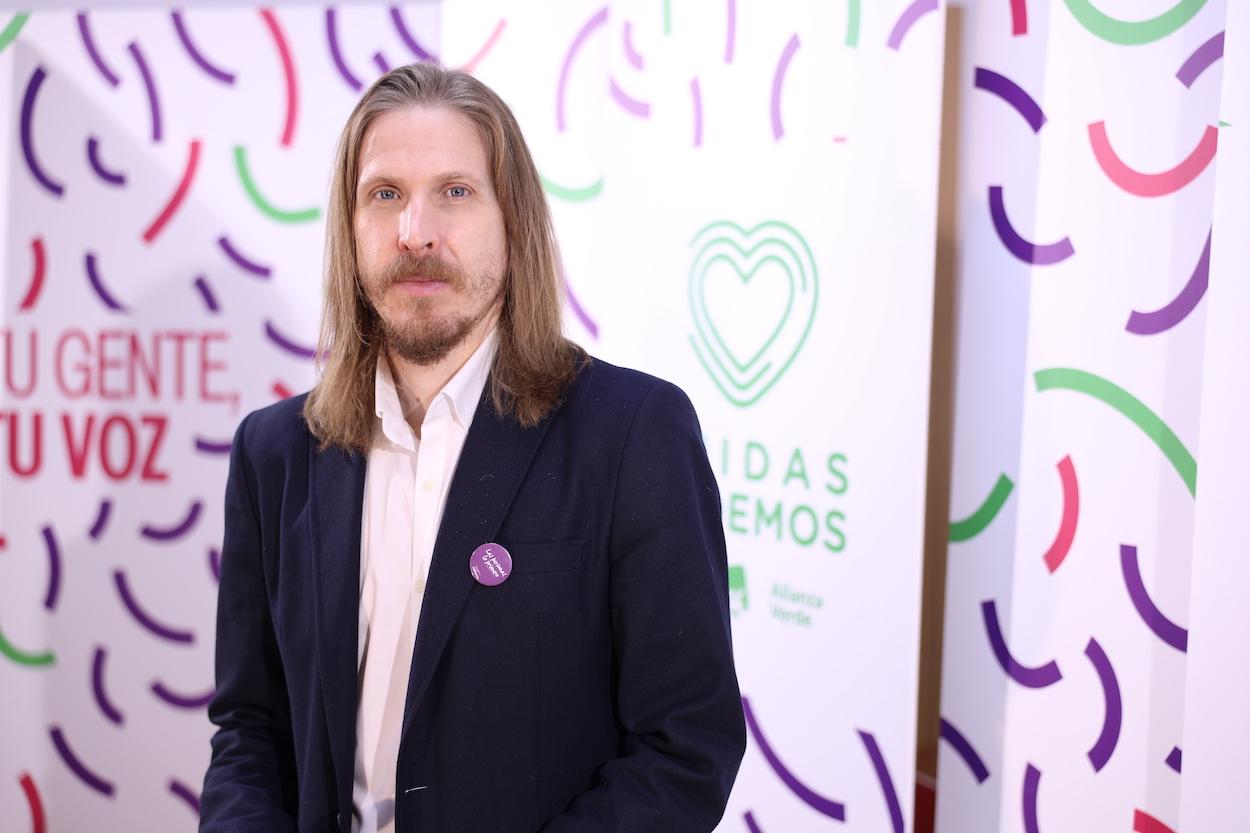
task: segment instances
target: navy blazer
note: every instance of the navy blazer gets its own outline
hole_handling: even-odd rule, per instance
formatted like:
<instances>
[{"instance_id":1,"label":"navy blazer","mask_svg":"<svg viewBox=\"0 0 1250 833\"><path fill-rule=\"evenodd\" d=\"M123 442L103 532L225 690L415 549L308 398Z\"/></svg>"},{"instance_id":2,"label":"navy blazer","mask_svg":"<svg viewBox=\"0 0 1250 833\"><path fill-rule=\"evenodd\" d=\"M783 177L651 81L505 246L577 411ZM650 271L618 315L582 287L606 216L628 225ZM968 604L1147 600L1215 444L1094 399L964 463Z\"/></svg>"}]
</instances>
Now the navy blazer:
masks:
<instances>
[{"instance_id":1,"label":"navy blazer","mask_svg":"<svg viewBox=\"0 0 1250 833\"><path fill-rule=\"evenodd\" d=\"M721 817L745 747L745 729L731 646L725 549L718 492L691 403L677 387L652 377L593 360L579 374L561 406L533 429L496 414L484 393L464 444L437 535L411 666L397 769L397 833L707 833ZM350 830L356 720L360 534L366 457L336 449L320 452L302 417L303 395L252 413L238 427L230 459L218 610L216 660L217 690L208 710L217 730L202 795L201 833ZM469 555L487 541L509 549L515 572L499 587L480 586L470 575Z\"/></svg>"}]
</instances>

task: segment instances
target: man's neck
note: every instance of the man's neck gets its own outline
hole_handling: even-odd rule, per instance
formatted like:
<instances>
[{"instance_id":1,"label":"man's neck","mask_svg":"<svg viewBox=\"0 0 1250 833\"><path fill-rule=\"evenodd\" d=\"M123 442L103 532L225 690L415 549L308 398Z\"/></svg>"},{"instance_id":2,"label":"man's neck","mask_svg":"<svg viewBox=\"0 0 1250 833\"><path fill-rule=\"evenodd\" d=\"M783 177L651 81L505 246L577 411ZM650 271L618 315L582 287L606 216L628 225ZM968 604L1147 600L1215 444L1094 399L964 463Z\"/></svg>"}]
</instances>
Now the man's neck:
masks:
<instances>
[{"instance_id":1,"label":"man's neck","mask_svg":"<svg viewBox=\"0 0 1250 833\"><path fill-rule=\"evenodd\" d=\"M402 412L418 440L425 414L435 398L482 344L496 322L497 316L488 316L473 329L464 341L438 362L426 366L406 361L389 350L387 355L395 382Z\"/></svg>"}]
</instances>

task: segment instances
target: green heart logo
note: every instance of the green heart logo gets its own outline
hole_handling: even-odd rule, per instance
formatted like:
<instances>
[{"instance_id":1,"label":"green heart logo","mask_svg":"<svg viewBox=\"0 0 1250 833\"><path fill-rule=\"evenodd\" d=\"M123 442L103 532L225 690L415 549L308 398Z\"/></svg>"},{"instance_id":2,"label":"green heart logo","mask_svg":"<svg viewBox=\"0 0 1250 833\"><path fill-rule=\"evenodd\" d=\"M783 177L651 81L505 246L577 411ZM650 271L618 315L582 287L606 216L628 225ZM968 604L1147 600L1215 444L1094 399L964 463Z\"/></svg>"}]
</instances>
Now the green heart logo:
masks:
<instances>
[{"instance_id":1,"label":"green heart logo","mask_svg":"<svg viewBox=\"0 0 1250 833\"><path fill-rule=\"evenodd\" d=\"M690 305L695 328L690 342L709 376L731 403L744 408L759 400L786 371L802 347L814 321L818 291L817 267L809 245L794 228L780 221L766 221L748 230L730 221L715 221L699 231L690 243L695 252L689 276Z\"/></svg>"}]
</instances>

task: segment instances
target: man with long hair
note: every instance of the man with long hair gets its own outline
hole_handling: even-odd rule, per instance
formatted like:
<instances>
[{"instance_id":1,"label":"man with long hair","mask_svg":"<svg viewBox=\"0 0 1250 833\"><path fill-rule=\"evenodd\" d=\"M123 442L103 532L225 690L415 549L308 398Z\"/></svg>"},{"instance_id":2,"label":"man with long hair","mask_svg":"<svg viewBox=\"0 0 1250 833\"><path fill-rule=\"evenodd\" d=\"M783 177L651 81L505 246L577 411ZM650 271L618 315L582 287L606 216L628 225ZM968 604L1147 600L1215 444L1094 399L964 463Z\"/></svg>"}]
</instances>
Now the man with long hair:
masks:
<instances>
[{"instance_id":1,"label":"man with long hair","mask_svg":"<svg viewBox=\"0 0 1250 833\"><path fill-rule=\"evenodd\" d=\"M689 399L669 383L592 359L561 334L562 293L553 229L538 174L514 117L498 95L464 72L416 64L386 73L362 96L339 139L327 215L326 290L320 346L321 377L311 392L250 414L238 428L231 455L217 627L217 689L208 714L218 726L202 797L201 832L341 831L355 833L583 833L635 831L707 833L719 822L744 749L745 731L730 642L725 552L718 493Z\"/></svg>"}]
</instances>

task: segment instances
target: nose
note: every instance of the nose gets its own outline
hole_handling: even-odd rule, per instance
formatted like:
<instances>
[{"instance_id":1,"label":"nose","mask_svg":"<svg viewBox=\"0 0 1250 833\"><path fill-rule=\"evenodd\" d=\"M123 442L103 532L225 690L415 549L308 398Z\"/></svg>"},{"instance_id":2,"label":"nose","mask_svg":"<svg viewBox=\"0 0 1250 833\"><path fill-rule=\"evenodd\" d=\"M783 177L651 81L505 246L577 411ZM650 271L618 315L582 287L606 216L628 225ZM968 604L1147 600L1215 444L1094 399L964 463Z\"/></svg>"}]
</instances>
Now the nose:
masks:
<instances>
[{"instance_id":1,"label":"nose","mask_svg":"<svg viewBox=\"0 0 1250 833\"><path fill-rule=\"evenodd\" d=\"M433 211L419 199L411 199L400 215L397 241L400 248L417 253L432 253L437 251L439 238L436 219Z\"/></svg>"}]
</instances>

